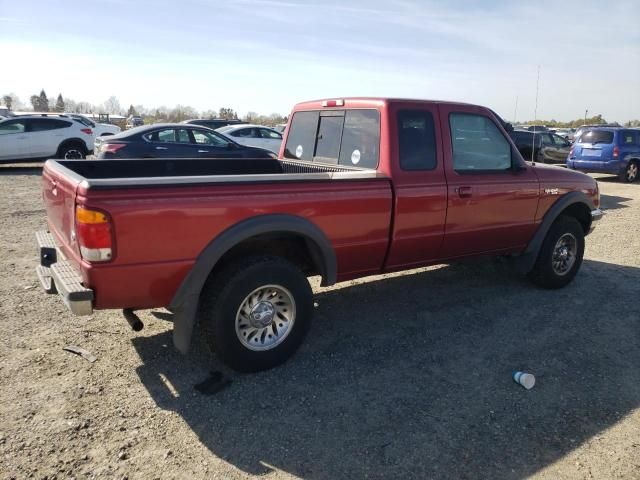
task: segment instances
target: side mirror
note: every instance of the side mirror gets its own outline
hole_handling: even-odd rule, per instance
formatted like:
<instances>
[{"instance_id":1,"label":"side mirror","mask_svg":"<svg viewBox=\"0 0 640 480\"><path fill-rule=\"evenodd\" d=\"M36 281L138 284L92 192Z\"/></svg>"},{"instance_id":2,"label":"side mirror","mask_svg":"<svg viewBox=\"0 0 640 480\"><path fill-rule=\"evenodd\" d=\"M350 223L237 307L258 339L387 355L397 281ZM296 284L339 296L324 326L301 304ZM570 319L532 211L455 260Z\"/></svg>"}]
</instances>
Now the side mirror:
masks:
<instances>
[{"instance_id":1,"label":"side mirror","mask_svg":"<svg viewBox=\"0 0 640 480\"><path fill-rule=\"evenodd\" d=\"M514 130L514 128L512 124L508 122L506 123L504 123L504 127L507 132L513 132Z\"/></svg>"}]
</instances>

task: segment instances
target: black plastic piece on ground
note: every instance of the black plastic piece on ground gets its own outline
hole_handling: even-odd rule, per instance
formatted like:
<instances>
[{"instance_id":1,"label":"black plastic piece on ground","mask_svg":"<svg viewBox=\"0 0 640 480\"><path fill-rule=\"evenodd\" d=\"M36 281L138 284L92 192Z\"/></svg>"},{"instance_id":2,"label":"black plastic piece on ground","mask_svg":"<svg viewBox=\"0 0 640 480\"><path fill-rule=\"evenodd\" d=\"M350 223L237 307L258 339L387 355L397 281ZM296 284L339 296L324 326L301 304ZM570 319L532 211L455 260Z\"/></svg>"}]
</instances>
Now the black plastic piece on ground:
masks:
<instances>
[{"instance_id":1,"label":"black plastic piece on ground","mask_svg":"<svg viewBox=\"0 0 640 480\"><path fill-rule=\"evenodd\" d=\"M134 312L132 309L123 309L123 315L129 324L133 331L139 332L144 328L144 324L140 319Z\"/></svg>"}]
</instances>

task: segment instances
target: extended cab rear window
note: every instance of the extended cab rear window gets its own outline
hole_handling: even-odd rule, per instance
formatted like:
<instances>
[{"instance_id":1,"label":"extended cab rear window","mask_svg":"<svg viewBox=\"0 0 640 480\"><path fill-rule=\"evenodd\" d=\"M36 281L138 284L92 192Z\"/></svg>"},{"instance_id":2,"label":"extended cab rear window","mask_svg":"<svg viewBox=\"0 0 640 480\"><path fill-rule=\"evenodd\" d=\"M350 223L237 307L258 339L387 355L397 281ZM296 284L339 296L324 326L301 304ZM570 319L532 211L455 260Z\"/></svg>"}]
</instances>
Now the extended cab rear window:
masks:
<instances>
[{"instance_id":1,"label":"extended cab rear window","mask_svg":"<svg viewBox=\"0 0 640 480\"><path fill-rule=\"evenodd\" d=\"M360 110L334 110L297 112L293 115L285 148L284 157L288 158L376 169L379 158L380 120L378 110L368 109Z\"/></svg>"},{"instance_id":2,"label":"extended cab rear window","mask_svg":"<svg viewBox=\"0 0 640 480\"><path fill-rule=\"evenodd\" d=\"M602 130L586 130L580 135L579 143L604 144L609 144L613 143L614 134L612 131Z\"/></svg>"}]
</instances>

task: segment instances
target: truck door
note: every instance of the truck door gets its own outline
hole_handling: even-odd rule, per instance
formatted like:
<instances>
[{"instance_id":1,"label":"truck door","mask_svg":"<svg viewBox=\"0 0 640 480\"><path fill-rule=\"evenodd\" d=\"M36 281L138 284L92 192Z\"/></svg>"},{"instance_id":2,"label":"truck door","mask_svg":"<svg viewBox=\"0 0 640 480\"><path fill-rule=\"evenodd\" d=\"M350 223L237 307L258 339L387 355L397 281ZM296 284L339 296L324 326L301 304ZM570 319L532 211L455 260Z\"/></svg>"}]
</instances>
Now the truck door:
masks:
<instances>
[{"instance_id":1,"label":"truck door","mask_svg":"<svg viewBox=\"0 0 640 480\"><path fill-rule=\"evenodd\" d=\"M448 194L447 216L443 247L443 255L448 258L483 253L521 249L529 242L534 230L534 221L539 195L539 182L533 167L521 161L504 130L487 110L479 107L462 105L440 105L440 116Z\"/></svg>"},{"instance_id":2,"label":"truck door","mask_svg":"<svg viewBox=\"0 0 640 480\"><path fill-rule=\"evenodd\" d=\"M394 216L391 246L385 268L389 270L408 268L427 263L440 257L446 217L447 191L443 161L443 151L438 140L441 136L437 105L431 104L402 102L391 104L388 115L389 135L389 156L394 185Z\"/></svg>"}]
</instances>

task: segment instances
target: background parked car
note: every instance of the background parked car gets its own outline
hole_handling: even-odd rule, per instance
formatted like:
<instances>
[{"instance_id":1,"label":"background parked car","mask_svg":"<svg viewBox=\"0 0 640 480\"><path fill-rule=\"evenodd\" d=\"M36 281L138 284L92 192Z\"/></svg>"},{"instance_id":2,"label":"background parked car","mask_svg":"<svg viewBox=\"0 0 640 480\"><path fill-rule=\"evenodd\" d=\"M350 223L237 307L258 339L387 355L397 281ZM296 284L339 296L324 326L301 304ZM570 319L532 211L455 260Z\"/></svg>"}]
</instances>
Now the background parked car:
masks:
<instances>
[{"instance_id":1,"label":"background parked car","mask_svg":"<svg viewBox=\"0 0 640 480\"><path fill-rule=\"evenodd\" d=\"M139 116L131 116L127 118L126 125L126 129L129 129L144 125L144 120Z\"/></svg>"},{"instance_id":2,"label":"background parked car","mask_svg":"<svg viewBox=\"0 0 640 480\"><path fill-rule=\"evenodd\" d=\"M85 116L80 114L72 113L66 113L65 115L71 118L75 119L79 121L90 128L92 128L96 137L108 135L114 135L121 132L121 128L116 125L109 123L97 123Z\"/></svg>"},{"instance_id":3,"label":"background parked car","mask_svg":"<svg viewBox=\"0 0 640 480\"><path fill-rule=\"evenodd\" d=\"M82 123L64 115L52 116L31 115L13 117L0 121L0 162L47 159L54 157L58 158L75 159L85 158L88 154L92 153L95 136L93 130Z\"/></svg>"},{"instance_id":4,"label":"background parked car","mask_svg":"<svg viewBox=\"0 0 640 480\"><path fill-rule=\"evenodd\" d=\"M242 125L231 125L217 129L216 131L243 145L252 146L266 149L275 153L279 153L282 140L282 134L273 129L258 125L244 124Z\"/></svg>"},{"instance_id":5,"label":"background parked car","mask_svg":"<svg viewBox=\"0 0 640 480\"><path fill-rule=\"evenodd\" d=\"M573 142L575 129L569 128L558 128L560 129L556 129L554 133L571 142Z\"/></svg>"},{"instance_id":6,"label":"background parked car","mask_svg":"<svg viewBox=\"0 0 640 480\"><path fill-rule=\"evenodd\" d=\"M101 159L132 158L278 158L273 153L263 149L243 146L208 128L195 125L181 124L156 124L141 127L112 136L96 138L96 158Z\"/></svg>"},{"instance_id":7,"label":"background parked car","mask_svg":"<svg viewBox=\"0 0 640 480\"><path fill-rule=\"evenodd\" d=\"M214 130L228 125L238 125L247 123L237 119L189 119L191 120L186 120L180 123L198 125L210 128Z\"/></svg>"},{"instance_id":8,"label":"background parked car","mask_svg":"<svg viewBox=\"0 0 640 480\"><path fill-rule=\"evenodd\" d=\"M585 172L595 172L617 174L621 181L632 182L638 178L640 167L640 130L616 127L590 127L581 129L581 135L576 138L567 161L567 167Z\"/></svg>"},{"instance_id":9,"label":"background parked car","mask_svg":"<svg viewBox=\"0 0 640 480\"><path fill-rule=\"evenodd\" d=\"M569 141L556 134L548 132L536 132L525 130L514 130L509 133L524 159L528 161L534 160L541 163L556 163L565 164L571 145ZM532 158L532 149L534 155Z\"/></svg>"}]
</instances>

